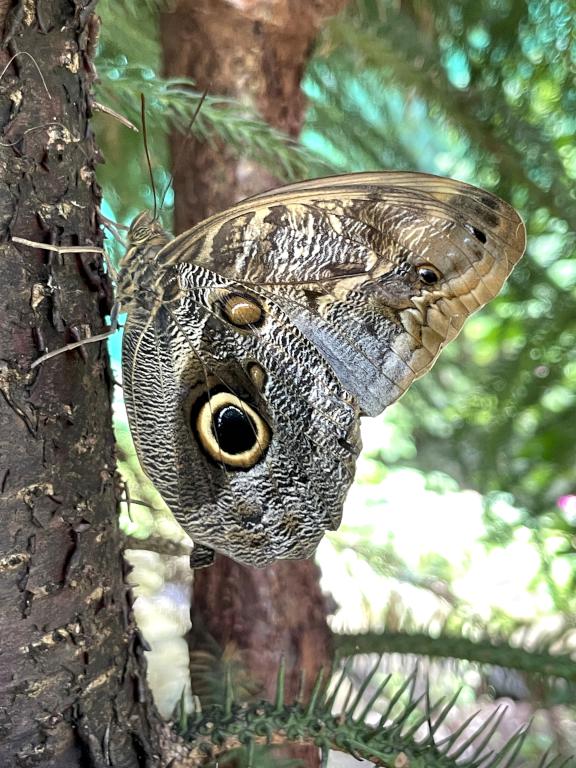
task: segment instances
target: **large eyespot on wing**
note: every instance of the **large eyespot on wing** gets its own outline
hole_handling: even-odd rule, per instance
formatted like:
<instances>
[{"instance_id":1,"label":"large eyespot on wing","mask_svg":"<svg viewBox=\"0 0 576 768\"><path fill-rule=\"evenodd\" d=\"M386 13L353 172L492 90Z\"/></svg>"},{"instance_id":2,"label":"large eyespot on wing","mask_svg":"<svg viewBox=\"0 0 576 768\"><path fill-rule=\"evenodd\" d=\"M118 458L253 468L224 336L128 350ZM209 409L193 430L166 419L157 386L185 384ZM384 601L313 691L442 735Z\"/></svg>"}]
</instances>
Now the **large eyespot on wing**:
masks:
<instances>
[{"instance_id":1,"label":"large eyespot on wing","mask_svg":"<svg viewBox=\"0 0 576 768\"><path fill-rule=\"evenodd\" d=\"M254 408L231 392L221 391L216 393L208 392L192 409L191 426L198 439L199 445L212 460L231 469L250 469L263 458L270 443L271 433L269 426Z\"/></svg>"}]
</instances>

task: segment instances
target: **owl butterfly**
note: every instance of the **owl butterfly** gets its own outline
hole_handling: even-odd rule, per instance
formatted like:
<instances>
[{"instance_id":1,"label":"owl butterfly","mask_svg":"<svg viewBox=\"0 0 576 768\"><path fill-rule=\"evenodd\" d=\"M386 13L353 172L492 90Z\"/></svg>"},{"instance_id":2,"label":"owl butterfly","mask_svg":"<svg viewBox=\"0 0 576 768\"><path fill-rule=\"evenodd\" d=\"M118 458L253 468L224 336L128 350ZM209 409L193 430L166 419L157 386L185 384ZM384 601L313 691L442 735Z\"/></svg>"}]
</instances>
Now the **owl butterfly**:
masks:
<instances>
[{"instance_id":1,"label":"owl butterfly","mask_svg":"<svg viewBox=\"0 0 576 768\"><path fill-rule=\"evenodd\" d=\"M207 564L216 550L246 564L262 567L278 559L311 557L325 531L337 529L360 449L359 416L374 416L402 396L412 382L429 370L442 348L459 333L466 318L495 296L524 252L525 230L518 213L495 196L458 181L414 173L360 173L292 184L245 200L172 239L148 212L133 221L118 279L119 300L128 314L123 341L124 394L134 443L141 465L196 546L193 565Z\"/></svg>"}]
</instances>

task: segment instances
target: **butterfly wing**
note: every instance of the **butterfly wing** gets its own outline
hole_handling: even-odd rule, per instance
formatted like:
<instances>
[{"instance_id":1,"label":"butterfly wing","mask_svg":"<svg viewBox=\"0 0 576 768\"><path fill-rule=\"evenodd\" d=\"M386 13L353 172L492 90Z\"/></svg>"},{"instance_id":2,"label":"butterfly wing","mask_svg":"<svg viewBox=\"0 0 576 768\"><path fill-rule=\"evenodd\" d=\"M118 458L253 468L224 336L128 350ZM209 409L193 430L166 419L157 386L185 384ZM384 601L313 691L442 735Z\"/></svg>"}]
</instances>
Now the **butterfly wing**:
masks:
<instances>
[{"instance_id":1,"label":"butterfly wing","mask_svg":"<svg viewBox=\"0 0 576 768\"><path fill-rule=\"evenodd\" d=\"M319 349L348 391L358 398L363 414L375 415L403 394L412 382L429 370L444 345L458 334L466 318L496 295L525 249L525 227L515 210L497 197L462 182L423 174L401 173L366 173L319 179L291 185L246 200L204 222L170 242L159 254L159 267L187 260L248 286L257 286L281 306L289 319Z\"/></svg>"},{"instance_id":2,"label":"butterfly wing","mask_svg":"<svg viewBox=\"0 0 576 768\"><path fill-rule=\"evenodd\" d=\"M337 527L359 449L358 416L377 413L400 396L412 381L429 369L442 347L458 333L466 317L496 295L524 249L524 226L514 210L493 196L459 182L416 174L359 174L292 185L246 200L165 244L134 280L149 298L134 293L124 334L123 361L125 396L132 433L141 464L193 540L249 564L262 566L278 558L311 556L325 529Z\"/></svg>"},{"instance_id":3,"label":"butterfly wing","mask_svg":"<svg viewBox=\"0 0 576 768\"><path fill-rule=\"evenodd\" d=\"M261 307L265 316L256 333L241 329L226 320L226 310L219 300L234 292L238 284L190 263L172 266L169 279L179 285L178 297L163 302L154 313L136 304L129 313L123 336L123 386L132 435L140 463L179 522L196 543L212 548L246 564L262 567L280 558L303 558L312 556L325 530L338 528L344 497L353 478L356 457L360 450L358 408L320 353L292 324L280 308L256 292L249 297Z\"/></svg>"}]
</instances>

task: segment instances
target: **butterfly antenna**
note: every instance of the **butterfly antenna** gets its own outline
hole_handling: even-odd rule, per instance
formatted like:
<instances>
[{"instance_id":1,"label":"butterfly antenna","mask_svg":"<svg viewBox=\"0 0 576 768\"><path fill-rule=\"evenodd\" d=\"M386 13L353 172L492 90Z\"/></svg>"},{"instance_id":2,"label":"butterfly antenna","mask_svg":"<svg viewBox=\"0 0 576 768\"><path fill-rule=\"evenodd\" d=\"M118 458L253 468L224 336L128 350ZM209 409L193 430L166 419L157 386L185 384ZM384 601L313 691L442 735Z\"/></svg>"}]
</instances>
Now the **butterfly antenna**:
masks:
<instances>
[{"instance_id":1,"label":"butterfly antenna","mask_svg":"<svg viewBox=\"0 0 576 768\"><path fill-rule=\"evenodd\" d=\"M191 129L194 124L207 95L211 85L211 83L209 83L204 90L195 109L190 122L186 130L184 140L173 163L173 167L177 167L178 163L182 156L183 151L191 135ZM171 174L170 179L165 189L161 199L160 210L162 210L168 192L173 185L175 175Z\"/></svg>"},{"instance_id":2,"label":"butterfly antenna","mask_svg":"<svg viewBox=\"0 0 576 768\"><path fill-rule=\"evenodd\" d=\"M157 203L157 199L152 167L149 150L145 112L145 97L143 93L140 94L141 100L141 117L143 136L144 147L145 151L151 184L154 202L153 219L156 220L158 208Z\"/></svg>"}]
</instances>

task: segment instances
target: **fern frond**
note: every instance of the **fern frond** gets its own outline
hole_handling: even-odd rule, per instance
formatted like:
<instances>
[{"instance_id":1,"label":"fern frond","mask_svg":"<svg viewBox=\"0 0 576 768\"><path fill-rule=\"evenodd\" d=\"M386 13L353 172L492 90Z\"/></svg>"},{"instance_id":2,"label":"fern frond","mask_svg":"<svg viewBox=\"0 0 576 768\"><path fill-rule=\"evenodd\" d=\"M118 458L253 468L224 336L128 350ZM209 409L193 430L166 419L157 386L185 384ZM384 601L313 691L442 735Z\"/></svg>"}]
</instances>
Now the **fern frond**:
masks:
<instances>
[{"instance_id":1,"label":"fern frond","mask_svg":"<svg viewBox=\"0 0 576 768\"><path fill-rule=\"evenodd\" d=\"M390 699L385 711L381 716L378 725L380 727L384 727L386 722L389 718L394 708L405 692L409 688L413 689L416 679L417 674L416 669L404 682Z\"/></svg>"},{"instance_id":2,"label":"fern frond","mask_svg":"<svg viewBox=\"0 0 576 768\"><path fill-rule=\"evenodd\" d=\"M352 719L355 711L361 702L365 692L372 682L379 670L381 661L381 657L379 657L371 671L365 676L357 691L356 695L347 709L347 713ZM358 719L364 719L364 717Z\"/></svg>"},{"instance_id":3,"label":"fern frond","mask_svg":"<svg viewBox=\"0 0 576 768\"><path fill-rule=\"evenodd\" d=\"M409 14L388 9L386 24L367 23L361 12L348 17L340 16L332 20L326 32L329 49L337 52L340 71L372 71L380 74L381 82L388 80L394 88L400 86L415 92L425 101L442 109L448 119L455 119L459 130L463 129L474 146L483 148L488 156L493 155L499 165L501 175L513 177L526 163L520 147L529 142L542 147L541 163L558 181L554 204L546 203L548 195L541 185L532 180L530 172L524 176L534 205L548 205L559 217L565 217L569 194L563 168L557 153L542 127L533 125L528 121L518 121L518 114L507 101L502 92L495 88L490 91L490 117L479 121L478 116L486 104L486 93L472 85L464 91L452 83L441 65L441 41L432 35L424 37ZM344 64L342 52L347 52L350 61Z\"/></svg>"},{"instance_id":4,"label":"fern frond","mask_svg":"<svg viewBox=\"0 0 576 768\"><path fill-rule=\"evenodd\" d=\"M276 684L275 707L277 711L281 711L285 701L285 691L286 669L285 657L282 656L278 670L277 680Z\"/></svg>"},{"instance_id":5,"label":"fern frond","mask_svg":"<svg viewBox=\"0 0 576 768\"><path fill-rule=\"evenodd\" d=\"M326 698L325 706L331 711L335 703L337 697L341 690L344 683L348 678L353 662L352 656L349 656L342 668L338 679L332 689L330 696Z\"/></svg>"},{"instance_id":6,"label":"fern frond","mask_svg":"<svg viewBox=\"0 0 576 768\"><path fill-rule=\"evenodd\" d=\"M359 721L364 721L369 713L373 709L375 704L382 696L392 677L390 672L377 687L374 693L360 714L356 719ZM381 660L379 657L379 664Z\"/></svg>"},{"instance_id":7,"label":"fern frond","mask_svg":"<svg viewBox=\"0 0 576 768\"><path fill-rule=\"evenodd\" d=\"M433 723L429 722L429 730L427 738L430 743L434 743L434 736L448 715L456 704L461 692L460 688L447 703L435 719Z\"/></svg>"},{"instance_id":8,"label":"fern frond","mask_svg":"<svg viewBox=\"0 0 576 768\"><path fill-rule=\"evenodd\" d=\"M494 710L484 722L467 738L458 745L450 755L451 759L457 759L481 737L483 737L480 745L476 744L476 755L481 751L492 737L506 712L506 708L502 707ZM465 728L459 728L456 732L440 742L440 746L444 748L443 750L444 754L448 754L453 747L456 747L459 737ZM472 722L477 716L475 713L466 723Z\"/></svg>"},{"instance_id":9,"label":"fern frond","mask_svg":"<svg viewBox=\"0 0 576 768\"><path fill-rule=\"evenodd\" d=\"M320 669L315 682L310 698L309 702L306 708L306 712L309 717L314 713L317 703L318 703L320 698L320 694L324 677L324 671Z\"/></svg>"}]
</instances>

